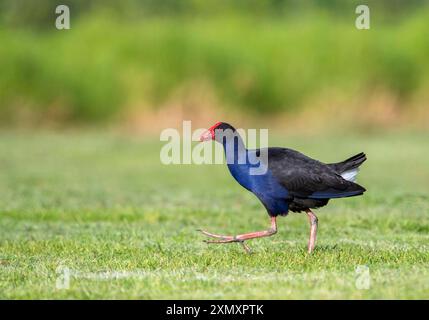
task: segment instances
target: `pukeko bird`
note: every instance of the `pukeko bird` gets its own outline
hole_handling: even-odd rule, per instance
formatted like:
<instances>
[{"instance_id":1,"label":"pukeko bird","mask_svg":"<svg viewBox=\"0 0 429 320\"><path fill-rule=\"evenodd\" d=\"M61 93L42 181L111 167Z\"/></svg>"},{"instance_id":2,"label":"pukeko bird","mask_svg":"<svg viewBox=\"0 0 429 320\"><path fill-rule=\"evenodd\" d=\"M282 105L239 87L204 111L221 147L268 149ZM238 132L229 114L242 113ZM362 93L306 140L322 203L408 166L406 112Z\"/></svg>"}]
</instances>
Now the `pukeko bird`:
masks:
<instances>
[{"instance_id":1,"label":"pukeko bird","mask_svg":"<svg viewBox=\"0 0 429 320\"><path fill-rule=\"evenodd\" d=\"M218 122L202 134L200 138L201 141L215 140L223 145L229 171L239 184L256 195L265 207L271 220L271 227L267 230L248 233L233 236L229 235L220 235L201 230L203 234L217 240L206 240L207 243L231 243L236 242L241 243L246 251L250 253L250 248L243 242L246 240L274 235L277 231L276 216L287 216L289 211L296 212L307 212L310 224L310 235L308 245L309 254L314 250L318 223L318 219L312 210L326 205L330 199L341 198L361 195L367 190L354 182L359 167L366 159L365 153L360 153L342 162L327 164L320 162L292 149L275 147L250 150L246 149L241 137L229 123ZM263 151L267 156L262 164L266 166L265 174L251 174L251 168L255 166L256 157L265 158L260 156Z\"/></svg>"}]
</instances>

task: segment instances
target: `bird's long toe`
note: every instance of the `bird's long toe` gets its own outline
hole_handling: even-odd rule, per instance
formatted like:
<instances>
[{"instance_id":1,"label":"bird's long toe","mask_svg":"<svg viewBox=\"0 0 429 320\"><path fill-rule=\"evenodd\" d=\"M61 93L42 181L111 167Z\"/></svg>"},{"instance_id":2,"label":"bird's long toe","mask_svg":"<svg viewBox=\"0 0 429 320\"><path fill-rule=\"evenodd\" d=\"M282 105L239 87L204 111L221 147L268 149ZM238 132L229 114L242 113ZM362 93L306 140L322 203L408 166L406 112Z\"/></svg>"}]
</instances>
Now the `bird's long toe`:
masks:
<instances>
[{"instance_id":1,"label":"bird's long toe","mask_svg":"<svg viewBox=\"0 0 429 320\"><path fill-rule=\"evenodd\" d=\"M203 242L208 243L217 243L219 244L226 243L239 242L239 240L235 239L226 239L222 240L203 240Z\"/></svg>"},{"instance_id":2,"label":"bird's long toe","mask_svg":"<svg viewBox=\"0 0 429 320\"><path fill-rule=\"evenodd\" d=\"M230 242L234 242L234 238L233 236L223 235L214 234L204 230L200 229L196 230L198 231L209 237L219 239L221 239L221 241L224 241L219 243Z\"/></svg>"}]
</instances>

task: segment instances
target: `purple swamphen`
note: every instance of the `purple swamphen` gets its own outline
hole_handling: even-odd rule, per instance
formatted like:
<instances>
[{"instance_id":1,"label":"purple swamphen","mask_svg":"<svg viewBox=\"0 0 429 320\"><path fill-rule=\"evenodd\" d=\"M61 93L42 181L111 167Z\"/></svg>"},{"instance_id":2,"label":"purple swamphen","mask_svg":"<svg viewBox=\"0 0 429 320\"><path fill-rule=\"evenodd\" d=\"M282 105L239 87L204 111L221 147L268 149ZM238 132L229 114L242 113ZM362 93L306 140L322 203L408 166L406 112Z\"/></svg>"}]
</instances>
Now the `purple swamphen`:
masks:
<instances>
[{"instance_id":1,"label":"purple swamphen","mask_svg":"<svg viewBox=\"0 0 429 320\"><path fill-rule=\"evenodd\" d=\"M277 231L276 216L286 216L290 210L294 212L306 212L310 222L310 235L308 245L309 254L314 250L318 223L318 219L311 209L318 208L326 205L330 199L361 195L367 190L354 182L360 165L366 160L366 156L363 152L339 163L326 164L308 157L301 153L292 149L275 147L250 150L246 149L241 137L233 126L223 122L218 122L202 134L200 138L201 141L214 140L222 144L224 148L227 165L231 174L239 184L256 195L265 207L271 219L271 227L267 230L242 234L234 236L214 234L203 230L199 230L205 235L218 240L207 240L206 243L228 243L237 242L241 243L246 251L250 253L250 248L243 242L246 240L274 235ZM252 170L257 166L263 170L257 174L252 174ZM262 157L265 153L266 157Z\"/></svg>"}]
</instances>

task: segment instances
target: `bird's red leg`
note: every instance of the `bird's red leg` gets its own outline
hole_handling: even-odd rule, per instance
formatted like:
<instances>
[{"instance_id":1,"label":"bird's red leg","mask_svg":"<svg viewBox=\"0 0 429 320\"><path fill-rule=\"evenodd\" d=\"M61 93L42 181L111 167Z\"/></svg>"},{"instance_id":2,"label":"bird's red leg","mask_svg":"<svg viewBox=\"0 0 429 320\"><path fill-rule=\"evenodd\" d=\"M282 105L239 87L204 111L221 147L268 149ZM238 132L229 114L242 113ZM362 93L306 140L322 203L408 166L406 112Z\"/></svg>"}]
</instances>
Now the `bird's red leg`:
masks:
<instances>
[{"instance_id":1,"label":"bird's red leg","mask_svg":"<svg viewBox=\"0 0 429 320\"><path fill-rule=\"evenodd\" d=\"M316 240L318 223L318 219L314 213L309 209L306 212L308 216L310 224L310 236L308 244L308 253L311 253L314 249Z\"/></svg>"},{"instance_id":2,"label":"bird's red leg","mask_svg":"<svg viewBox=\"0 0 429 320\"><path fill-rule=\"evenodd\" d=\"M219 239L221 240L205 240L206 243L225 243L240 242L243 246L246 251L250 253L250 248L246 245L244 243L245 240L270 236L276 233L277 231L276 217L271 217L271 227L267 230L248 233L243 234L234 236L222 235L213 234L203 230L199 230L204 234L210 237Z\"/></svg>"}]
</instances>

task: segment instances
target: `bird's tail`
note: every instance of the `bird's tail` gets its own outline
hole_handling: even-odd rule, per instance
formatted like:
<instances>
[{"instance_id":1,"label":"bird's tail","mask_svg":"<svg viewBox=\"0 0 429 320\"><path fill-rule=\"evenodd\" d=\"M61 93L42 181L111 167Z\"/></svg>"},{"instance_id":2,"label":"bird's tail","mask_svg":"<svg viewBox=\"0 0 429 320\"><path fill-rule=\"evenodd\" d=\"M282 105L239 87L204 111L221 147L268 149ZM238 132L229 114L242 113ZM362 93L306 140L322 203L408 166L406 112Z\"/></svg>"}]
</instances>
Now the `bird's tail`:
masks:
<instances>
[{"instance_id":1,"label":"bird's tail","mask_svg":"<svg viewBox=\"0 0 429 320\"><path fill-rule=\"evenodd\" d=\"M341 162L337 163L330 164L328 165L332 168L346 180L355 182L354 181L356 180L356 176L358 172L358 167L367 159L365 154L362 152L358 154Z\"/></svg>"}]
</instances>

